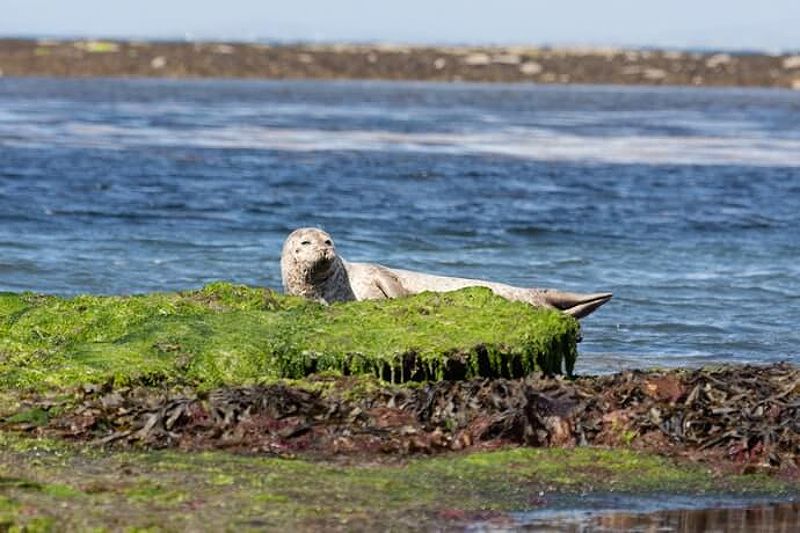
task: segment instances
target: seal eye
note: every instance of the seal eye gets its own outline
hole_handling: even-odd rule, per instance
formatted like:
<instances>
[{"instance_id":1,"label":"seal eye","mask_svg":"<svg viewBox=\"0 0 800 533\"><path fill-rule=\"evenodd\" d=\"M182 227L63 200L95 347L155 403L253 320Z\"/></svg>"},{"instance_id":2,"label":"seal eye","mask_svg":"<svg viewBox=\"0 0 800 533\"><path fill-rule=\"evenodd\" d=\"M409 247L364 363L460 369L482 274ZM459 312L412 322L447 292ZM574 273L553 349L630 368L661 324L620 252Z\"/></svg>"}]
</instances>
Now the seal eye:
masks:
<instances>
[{"instance_id":1,"label":"seal eye","mask_svg":"<svg viewBox=\"0 0 800 533\"><path fill-rule=\"evenodd\" d=\"M329 238L328 240L325 240L324 243L325 244L329 246L332 246L332 242Z\"/></svg>"},{"instance_id":2,"label":"seal eye","mask_svg":"<svg viewBox=\"0 0 800 533\"><path fill-rule=\"evenodd\" d=\"M305 240L301 242L301 245L307 246L305 245L309 245L312 243L308 240Z\"/></svg>"}]
</instances>

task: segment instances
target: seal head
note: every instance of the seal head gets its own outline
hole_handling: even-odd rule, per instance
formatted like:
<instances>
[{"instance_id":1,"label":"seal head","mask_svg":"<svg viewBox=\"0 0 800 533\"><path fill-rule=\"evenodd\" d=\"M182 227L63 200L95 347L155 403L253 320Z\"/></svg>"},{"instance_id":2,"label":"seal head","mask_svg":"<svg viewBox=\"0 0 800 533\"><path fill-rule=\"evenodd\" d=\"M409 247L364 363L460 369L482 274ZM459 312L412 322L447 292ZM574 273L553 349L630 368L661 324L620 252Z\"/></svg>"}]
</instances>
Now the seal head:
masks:
<instances>
[{"instance_id":1,"label":"seal head","mask_svg":"<svg viewBox=\"0 0 800 533\"><path fill-rule=\"evenodd\" d=\"M292 232L284 242L281 258L281 272L285 293L302 296L306 298L328 302L354 300L355 298L349 284L347 273L342 260L337 256L332 237L326 232L317 228L301 228Z\"/></svg>"}]
</instances>

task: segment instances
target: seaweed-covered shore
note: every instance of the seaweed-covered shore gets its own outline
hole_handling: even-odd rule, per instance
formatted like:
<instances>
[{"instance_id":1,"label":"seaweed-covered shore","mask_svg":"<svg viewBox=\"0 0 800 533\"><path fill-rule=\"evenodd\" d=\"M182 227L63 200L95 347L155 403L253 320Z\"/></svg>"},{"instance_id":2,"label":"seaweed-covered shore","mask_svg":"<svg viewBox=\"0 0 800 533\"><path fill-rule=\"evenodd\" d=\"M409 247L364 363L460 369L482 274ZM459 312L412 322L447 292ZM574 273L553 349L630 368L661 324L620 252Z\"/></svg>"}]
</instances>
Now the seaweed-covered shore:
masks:
<instances>
[{"instance_id":1,"label":"seaweed-covered shore","mask_svg":"<svg viewBox=\"0 0 800 533\"><path fill-rule=\"evenodd\" d=\"M0 293L0 530L17 527L46 531L153 527L163 529L276 528L379 529L446 528L485 522L502 526L515 524L509 512L548 506L547 496L622 491L634 495L659 493L757 495L768 503L795 498L800 477L800 369L788 364L626 372L604 376L580 376L576 364L579 324L569 316L504 300L481 288L377 302L352 302L324 306L264 289L219 282L194 291L109 297L88 295L66 298L28 293Z\"/></svg>"},{"instance_id":2,"label":"seaweed-covered shore","mask_svg":"<svg viewBox=\"0 0 800 533\"><path fill-rule=\"evenodd\" d=\"M522 379L480 379L432 382L414 386L388 384L373 378L318 376L299 382L247 387L225 387L202 393L193 390L137 386L87 386L57 395L30 394L20 399L1 424L2 429L119 447L176 448L187 450L223 449L285 457L298 455L329 459L337 457L387 457L516 446L550 447L605 446L639 450L702 461L724 469L744 472L758 470L800 479L800 370L787 364L767 366L734 366L711 369L625 372L613 375L569 379L532 376Z\"/></svg>"},{"instance_id":3,"label":"seaweed-covered shore","mask_svg":"<svg viewBox=\"0 0 800 533\"><path fill-rule=\"evenodd\" d=\"M563 378L484 379L394 385L372 378L322 376L262 386L224 387L208 391L152 385L120 386L110 383L46 392L17 391L0 397L0 527L25 527L40 531L136 528L218 530L222 528L295 529L460 529L474 524L513 528L528 522L517 513L610 494L634 505L652 498L678 506L695 497L711 506L790 502L797 499L800 370L787 364L763 367L735 366L720 369L632 372L603 377ZM746 522L756 528L796 523L800 506L790 503L755 509ZM679 517L679 523L741 527L744 514L717 512ZM663 523L663 517L612 517L600 522L618 528L649 521Z\"/></svg>"},{"instance_id":4,"label":"seaweed-covered shore","mask_svg":"<svg viewBox=\"0 0 800 533\"><path fill-rule=\"evenodd\" d=\"M352 454L414 454L514 445L543 447L614 446L713 460L797 476L800 451L800 370L791 365L721 367L717 369L633 371L607 376L569 378L576 364L579 324L569 316L501 299L485 289L474 288L448 293L426 293L402 299L322 305L260 288L217 282L195 291L110 297L86 295L67 299L29 293L0 295L0 428L95 443L195 450L221 448L280 455L303 453L324 457Z\"/></svg>"},{"instance_id":5,"label":"seaweed-covered shore","mask_svg":"<svg viewBox=\"0 0 800 533\"><path fill-rule=\"evenodd\" d=\"M670 498L679 495L727 494L740 502L785 502L798 494L791 484L759 474L712 476L703 465L679 464L664 458L632 451L583 447L572 450L551 448L518 448L485 452L408 458L381 464L368 457L354 464L218 452L186 453L169 450L122 451L77 445L56 440L22 438L0 432L0 531L101 531L344 530L463 530L465 526L513 527L519 523L514 511L548 508L563 497L574 498L597 491L613 491L613 499ZM798 508L789 508L784 519L796 523ZM769 510L759 516L768 518Z\"/></svg>"},{"instance_id":6,"label":"seaweed-covered shore","mask_svg":"<svg viewBox=\"0 0 800 533\"><path fill-rule=\"evenodd\" d=\"M647 85L741 86L800 88L800 53L767 54L763 53L694 52L667 50L642 50L605 48L569 49L518 46L496 47L460 47L350 44L326 45L202 42L148 42L81 40L76 41L0 39L0 74L7 76L146 77L200 78L207 77L282 79L358 79L556 83Z\"/></svg>"}]
</instances>

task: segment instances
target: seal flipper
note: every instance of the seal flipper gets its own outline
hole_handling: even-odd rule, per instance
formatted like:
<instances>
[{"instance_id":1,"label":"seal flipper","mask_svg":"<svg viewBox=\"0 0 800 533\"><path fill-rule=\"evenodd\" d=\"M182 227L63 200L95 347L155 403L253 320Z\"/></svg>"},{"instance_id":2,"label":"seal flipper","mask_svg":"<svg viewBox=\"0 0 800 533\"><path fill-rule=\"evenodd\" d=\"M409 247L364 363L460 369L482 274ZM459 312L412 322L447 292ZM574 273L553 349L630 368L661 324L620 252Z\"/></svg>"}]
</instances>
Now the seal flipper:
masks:
<instances>
[{"instance_id":1,"label":"seal flipper","mask_svg":"<svg viewBox=\"0 0 800 533\"><path fill-rule=\"evenodd\" d=\"M553 290L547 290L543 293L545 302L549 305L557 309L578 319L582 318L588 315L611 299L613 295L612 293L603 293L585 294L564 292Z\"/></svg>"},{"instance_id":2,"label":"seal flipper","mask_svg":"<svg viewBox=\"0 0 800 533\"><path fill-rule=\"evenodd\" d=\"M402 285L397 276L388 270L382 268L376 277L375 284L377 288L387 299L391 299L410 295L411 293Z\"/></svg>"}]
</instances>

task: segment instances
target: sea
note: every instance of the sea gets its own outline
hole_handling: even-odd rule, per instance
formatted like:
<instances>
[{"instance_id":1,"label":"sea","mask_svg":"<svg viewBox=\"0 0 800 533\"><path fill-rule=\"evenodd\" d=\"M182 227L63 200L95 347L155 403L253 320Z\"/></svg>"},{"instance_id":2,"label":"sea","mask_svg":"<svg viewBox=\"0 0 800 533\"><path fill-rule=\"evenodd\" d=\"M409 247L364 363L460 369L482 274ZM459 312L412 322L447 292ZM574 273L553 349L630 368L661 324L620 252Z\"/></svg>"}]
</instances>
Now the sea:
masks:
<instances>
[{"instance_id":1,"label":"sea","mask_svg":"<svg viewBox=\"0 0 800 533\"><path fill-rule=\"evenodd\" d=\"M582 292L613 291L614 299L584 320L577 373L602 373L637 368L796 361L800 353L800 94L791 90L340 81L288 81L0 78L0 290L74 295L81 293L120 294L191 289L217 279L280 289L279 256L283 239L293 228L318 225L331 233L343 258L435 273Z\"/></svg>"}]
</instances>

